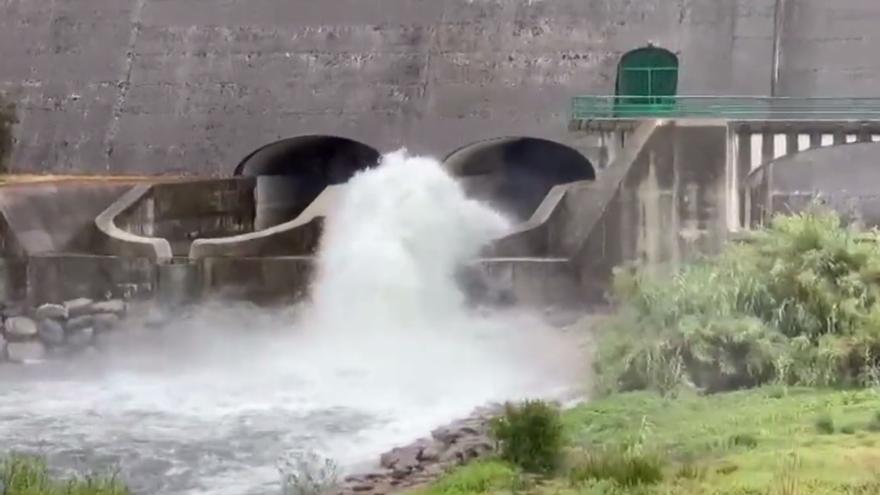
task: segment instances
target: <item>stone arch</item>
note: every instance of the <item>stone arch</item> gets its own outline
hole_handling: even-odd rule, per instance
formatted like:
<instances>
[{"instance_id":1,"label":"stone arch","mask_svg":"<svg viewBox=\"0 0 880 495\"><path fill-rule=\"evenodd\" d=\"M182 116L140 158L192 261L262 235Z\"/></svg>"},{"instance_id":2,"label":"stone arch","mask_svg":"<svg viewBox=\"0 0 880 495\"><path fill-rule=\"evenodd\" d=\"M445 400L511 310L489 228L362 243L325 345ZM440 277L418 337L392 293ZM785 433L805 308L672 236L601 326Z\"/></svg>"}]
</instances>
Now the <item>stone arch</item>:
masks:
<instances>
[{"instance_id":1,"label":"stone arch","mask_svg":"<svg viewBox=\"0 0 880 495\"><path fill-rule=\"evenodd\" d=\"M340 136L324 135L305 135L284 139L267 144L250 153L236 166L234 174L240 176L255 176L257 180L255 195L257 210L255 228L265 228L294 218L306 208L327 186L345 183L358 171L375 166L381 157L379 151L364 143Z\"/></svg>"},{"instance_id":2,"label":"stone arch","mask_svg":"<svg viewBox=\"0 0 880 495\"><path fill-rule=\"evenodd\" d=\"M444 161L446 168L462 182L469 196L488 201L501 210L522 221L529 218L553 186L576 181L595 179L595 169L592 163L577 150L566 145L551 140L529 137L501 137L467 145L449 154Z\"/></svg>"}]
</instances>

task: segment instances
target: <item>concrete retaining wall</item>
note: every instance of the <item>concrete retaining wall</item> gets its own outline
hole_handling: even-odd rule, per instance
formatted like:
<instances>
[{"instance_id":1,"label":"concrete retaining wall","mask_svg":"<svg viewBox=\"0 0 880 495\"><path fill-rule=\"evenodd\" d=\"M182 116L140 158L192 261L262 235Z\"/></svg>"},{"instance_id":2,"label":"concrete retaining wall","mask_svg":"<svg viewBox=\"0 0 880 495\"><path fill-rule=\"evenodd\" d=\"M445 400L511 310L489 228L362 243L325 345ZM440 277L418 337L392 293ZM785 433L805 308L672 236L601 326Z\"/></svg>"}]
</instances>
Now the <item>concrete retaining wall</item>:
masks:
<instances>
[{"instance_id":1,"label":"concrete retaining wall","mask_svg":"<svg viewBox=\"0 0 880 495\"><path fill-rule=\"evenodd\" d=\"M254 0L249 2L132 0L0 0L0 90L9 90L18 103L21 122L15 129L14 170L126 173L172 173L227 174L250 151L280 138L308 134L329 134L352 138L384 151L406 145L414 152L441 156L464 145L501 136L527 136L557 140L576 147L581 136L565 133L569 98L577 94L614 93L616 64L624 53L652 42L679 54L681 61L680 92L691 94L769 94L773 62L774 0L594 0ZM830 96L843 93L847 85L864 77L865 88L878 81L871 72L854 71L867 63L835 48L834 40L819 41L831 30L809 22L829 12L843 16L858 7L861 24L847 24L854 36L869 36L880 17L880 5L873 0L838 0L829 8L817 0L798 10L791 32L803 25L814 30L815 42L798 49L783 68L797 74L806 59L816 67L847 62L837 78L816 78L790 91ZM783 48L793 51L797 40L789 35Z\"/></svg>"},{"instance_id":2,"label":"concrete retaining wall","mask_svg":"<svg viewBox=\"0 0 880 495\"><path fill-rule=\"evenodd\" d=\"M0 188L0 213L4 219L0 223L3 235L3 252L5 256L36 255L55 253L95 253L98 233L94 223L94 218L132 186L133 182L73 181L60 181L51 183L7 185Z\"/></svg>"},{"instance_id":3,"label":"concrete retaining wall","mask_svg":"<svg viewBox=\"0 0 880 495\"><path fill-rule=\"evenodd\" d=\"M700 254L716 252L727 237L727 209L729 205L728 185L727 128L722 122L718 125L681 121L657 128L638 154L619 188L605 208L598 224L590 230L581 250L575 257L581 281L590 300L602 300L614 267L629 262L643 263L650 267L657 267L670 263L674 264Z\"/></svg>"},{"instance_id":4,"label":"concrete retaining wall","mask_svg":"<svg viewBox=\"0 0 880 495\"><path fill-rule=\"evenodd\" d=\"M801 211L817 200L835 209L848 224L852 222L867 228L880 227L880 195L876 186L880 183L880 143L853 143L811 150L778 159L753 172L750 176L750 216L753 226L760 226L772 213Z\"/></svg>"}]
</instances>

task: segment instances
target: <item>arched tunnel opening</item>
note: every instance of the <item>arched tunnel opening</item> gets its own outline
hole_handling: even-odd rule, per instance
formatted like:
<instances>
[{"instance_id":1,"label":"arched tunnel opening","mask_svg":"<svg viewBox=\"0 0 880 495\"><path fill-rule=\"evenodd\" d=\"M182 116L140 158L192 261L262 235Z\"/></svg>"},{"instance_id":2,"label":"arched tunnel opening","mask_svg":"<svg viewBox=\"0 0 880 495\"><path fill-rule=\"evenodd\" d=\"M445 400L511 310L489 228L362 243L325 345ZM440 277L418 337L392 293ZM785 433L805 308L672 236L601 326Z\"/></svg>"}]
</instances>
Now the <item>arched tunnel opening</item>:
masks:
<instances>
[{"instance_id":1,"label":"arched tunnel opening","mask_svg":"<svg viewBox=\"0 0 880 495\"><path fill-rule=\"evenodd\" d=\"M568 146L549 140L525 137L501 138L471 144L452 153L445 161L446 166L462 183L468 195L474 198L487 201L501 211L520 221L528 220L554 186L576 181L595 179L595 170L591 162L578 151Z\"/></svg>"},{"instance_id":2,"label":"arched tunnel opening","mask_svg":"<svg viewBox=\"0 0 880 495\"><path fill-rule=\"evenodd\" d=\"M255 230L264 229L295 218L328 186L346 183L358 171L375 166L379 161L380 153L374 148L363 143L343 137L322 135L309 135L285 139L268 144L252 152L237 165L234 175L245 176L254 176L258 179L255 194L256 211Z\"/></svg>"}]
</instances>

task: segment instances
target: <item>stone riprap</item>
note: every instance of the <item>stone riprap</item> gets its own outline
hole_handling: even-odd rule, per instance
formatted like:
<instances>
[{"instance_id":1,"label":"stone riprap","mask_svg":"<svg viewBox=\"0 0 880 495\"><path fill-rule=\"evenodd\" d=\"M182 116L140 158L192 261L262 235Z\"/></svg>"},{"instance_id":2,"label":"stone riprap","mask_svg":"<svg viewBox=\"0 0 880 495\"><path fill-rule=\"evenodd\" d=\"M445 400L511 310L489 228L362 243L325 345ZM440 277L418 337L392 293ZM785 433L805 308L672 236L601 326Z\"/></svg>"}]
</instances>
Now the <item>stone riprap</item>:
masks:
<instances>
[{"instance_id":1,"label":"stone riprap","mask_svg":"<svg viewBox=\"0 0 880 495\"><path fill-rule=\"evenodd\" d=\"M331 492L336 495L380 495L403 491L433 482L449 470L477 459L483 458L495 452L495 444L490 435L490 420L503 411L503 406L497 404L477 409L468 417L433 430L430 437L421 438L407 445L390 450L380 456L380 470L347 476L340 485Z\"/></svg>"},{"instance_id":2,"label":"stone riprap","mask_svg":"<svg viewBox=\"0 0 880 495\"><path fill-rule=\"evenodd\" d=\"M87 298L79 298L59 303L46 303L33 308L23 308L15 305L4 307L0 313L2 320L2 332L0 332L0 362L25 363L41 361L56 355L62 355L68 352L79 351L92 347L98 335L116 330L127 313L128 305L125 301L117 299L97 302Z\"/></svg>"}]
</instances>

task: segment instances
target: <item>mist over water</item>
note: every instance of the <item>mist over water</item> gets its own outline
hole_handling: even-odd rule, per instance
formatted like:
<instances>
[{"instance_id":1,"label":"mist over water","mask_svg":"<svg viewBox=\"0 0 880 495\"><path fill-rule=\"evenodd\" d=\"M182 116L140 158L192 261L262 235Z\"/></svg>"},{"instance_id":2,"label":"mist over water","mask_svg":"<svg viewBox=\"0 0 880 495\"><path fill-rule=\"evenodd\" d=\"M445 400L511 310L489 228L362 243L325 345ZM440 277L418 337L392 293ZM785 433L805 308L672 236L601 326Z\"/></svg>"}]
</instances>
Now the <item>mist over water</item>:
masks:
<instances>
[{"instance_id":1,"label":"mist over water","mask_svg":"<svg viewBox=\"0 0 880 495\"><path fill-rule=\"evenodd\" d=\"M310 301L297 308L266 310L245 304L209 303L180 316L163 330L138 329L121 330L97 353L67 361L27 367L0 367L0 448L45 453L56 465L79 468L118 465L138 493L173 494L262 494L278 492L277 459L294 450L316 450L352 470L374 462L380 452L427 434L430 430L489 402L538 396L559 397L579 382L581 357L571 338L547 327L524 311L478 312L468 309L453 276L458 265L475 255L481 246L511 228L507 220L483 204L468 199L434 159L409 156L401 151L385 156L379 167L354 176L327 222Z\"/></svg>"}]
</instances>

